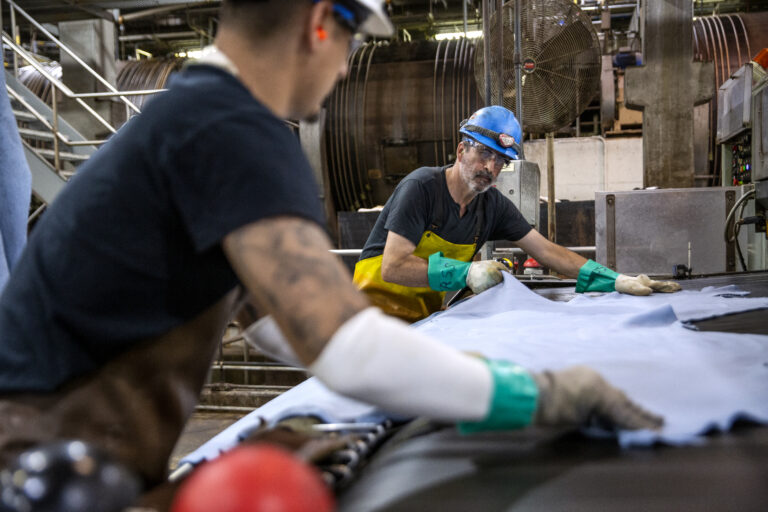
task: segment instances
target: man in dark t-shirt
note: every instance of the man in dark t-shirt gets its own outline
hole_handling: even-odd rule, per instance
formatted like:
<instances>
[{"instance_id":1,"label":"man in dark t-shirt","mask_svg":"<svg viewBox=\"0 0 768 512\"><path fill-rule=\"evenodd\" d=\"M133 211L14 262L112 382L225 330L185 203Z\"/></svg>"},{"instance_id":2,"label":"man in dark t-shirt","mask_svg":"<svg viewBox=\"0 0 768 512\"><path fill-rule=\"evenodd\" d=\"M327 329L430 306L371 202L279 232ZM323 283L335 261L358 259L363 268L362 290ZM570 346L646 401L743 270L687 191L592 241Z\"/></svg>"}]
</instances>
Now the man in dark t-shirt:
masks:
<instances>
[{"instance_id":1,"label":"man in dark t-shirt","mask_svg":"<svg viewBox=\"0 0 768 512\"><path fill-rule=\"evenodd\" d=\"M246 289L258 311L272 319L301 364L332 390L403 416L423 416L457 423L466 431L519 428L535 422L546 425L584 423L593 413L624 428L657 428L663 420L641 409L591 369L579 367L543 375L504 361L482 361L445 346L372 308L331 249L310 168L297 142L281 120L313 117L338 78L347 73L347 57L359 34L389 36L394 31L379 0L224 0L215 44L199 62L188 66L142 114L130 121L80 169L38 224L0 300L0 467L12 462L20 450L63 439L82 439L138 472L147 486L163 481L172 447L194 406L226 324ZM30 491L15 484L15 478L2 478L2 498ZM72 510L60 503L50 509Z\"/></svg>"},{"instance_id":2,"label":"man in dark t-shirt","mask_svg":"<svg viewBox=\"0 0 768 512\"><path fill-rule=\"evenodd\" d=\"M410 322L419 320L440 309L446 291L460 289L467 286L478 294L501 281L505 265L495 261L470 262L486 240L508 240L514 242L537 261L567 276L578 278L576 291L614 291L644 295L655 291L676 291L681 288L675 283L653 281L644 276L636 278L621 275L544 238L527 223L513 203L492 186L502 168L518 155L522 131L513 113L501 106L489 106L476 111L459 129L463 139L458 146L455 164L441 168L420 168L403 178L385 205L364 247L354 273L355 282L374 304L389 314Z\"/></svg>"}]
</instances>

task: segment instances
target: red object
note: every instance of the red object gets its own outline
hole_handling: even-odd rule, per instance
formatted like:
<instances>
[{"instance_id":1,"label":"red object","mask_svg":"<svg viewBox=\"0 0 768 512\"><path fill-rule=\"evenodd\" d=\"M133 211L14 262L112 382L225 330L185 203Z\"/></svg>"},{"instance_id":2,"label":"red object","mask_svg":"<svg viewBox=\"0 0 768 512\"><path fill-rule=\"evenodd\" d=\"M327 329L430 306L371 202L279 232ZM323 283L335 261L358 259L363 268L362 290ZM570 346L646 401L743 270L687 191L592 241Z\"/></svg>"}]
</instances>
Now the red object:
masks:
<instances>
[{"instance_id":1,"label":"red object","mask_svg":"<svg viewBox=\"0 0 768 512\"><path fill-rule=\"evenodd\" d=\"M761 65L764 69L768 70L768 48L763 48L754 58L753 60Z\"/></svg>"},{"instance_id":2,"label":"red object","mask_svg":"<svg viewBox=\"0 0 768 512\"><path fill-rule=\"evenodd\" d=\"M236 448L214 460L203 464L184 483L175 497L171 512L331 512L335 507L334 499L316 469L301 461L285 450L266 444L256 444Z\"/></svg>"},{"instance_id":3,"label":"red object","mask_svg":"<svg viewBox=\"0 0 768 512\"><path fill-rule=\"evenodd\" d=\"M319 40L323 41L327 39L327 33L322 27L318 27L317 32L317 36Z\"/></svg>"},{"instance_id":4,"label":"red object","mask_svg":"<svg viewBox=\"0 0 768 512\"><path fill-rule=\"evenodd\" d=\"M541 268L541 265L534 259L530 257L523 264L524 268Z\"/></svg>"}]
</instances>

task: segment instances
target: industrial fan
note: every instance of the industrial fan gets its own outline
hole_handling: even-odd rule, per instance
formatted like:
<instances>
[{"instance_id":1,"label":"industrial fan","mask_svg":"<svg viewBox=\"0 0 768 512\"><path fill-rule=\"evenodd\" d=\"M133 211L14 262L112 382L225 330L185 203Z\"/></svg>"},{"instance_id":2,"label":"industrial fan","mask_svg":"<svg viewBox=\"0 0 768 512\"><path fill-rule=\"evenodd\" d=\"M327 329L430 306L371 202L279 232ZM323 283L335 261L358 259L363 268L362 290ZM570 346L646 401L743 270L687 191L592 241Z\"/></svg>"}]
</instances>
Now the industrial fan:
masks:
<instances>
[{"instance_id":1,"label":"industrial fan","mask_svg":"<svg viewBox=\"0 0 768 512\"><path fill-rule=\"evenodd\" d=\"M477 85L487 104L492 103L488 97L489 91L498 91L497 96L505 107L513 111L522 122L524 132L547 134L548 238L555 242L554 145L554 131L573 122L589 104L599 89L601 69L601 52L598 38L590 18L572 0L517 0L506 2L489 20L490 32L487 39L478 44L490 46L490 52L486 52L484 47L476 50L475 73ZM519 25L520 79L516 79L514 56L516 44L515 8L519 9ZM486 87L485 54L489 54L490 87ZM522 116L517 107L518 103L522 105Z\"/></svg>"},{"instance_id":2,"label":"industrial fan","mask_svg":"<svg viewBox=\"0 0 768 512\"><path fill-rule=\"evenodd\" d=\"M598 37L590 18L571 0L527 0L520 3L521 39L523 131L540 134L554 131L571 123L588 105L599 89L601 66L601 55ZM516 109L516 90L514 76L514 16L515 2L509 1L502 6L503 26L503 48L498 52L498 11L490 19L491 70L498 70L498 59L503 57L503 105L520 117ZM480 48L475 53L475 76L481 95L485 92L484 53ZM498 73L491 71L491 90L496 92L500 88Z\"/></svg>"}]
</instances>

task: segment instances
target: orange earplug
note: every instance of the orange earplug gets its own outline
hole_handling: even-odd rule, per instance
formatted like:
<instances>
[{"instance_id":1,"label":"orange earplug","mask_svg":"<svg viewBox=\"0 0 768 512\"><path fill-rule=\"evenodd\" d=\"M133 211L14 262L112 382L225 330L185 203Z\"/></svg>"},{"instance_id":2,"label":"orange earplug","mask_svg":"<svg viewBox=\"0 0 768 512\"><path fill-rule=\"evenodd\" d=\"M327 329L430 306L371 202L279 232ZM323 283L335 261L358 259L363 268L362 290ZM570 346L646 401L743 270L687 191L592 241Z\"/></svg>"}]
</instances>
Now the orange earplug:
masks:
<instances>
[{"instance_id":1,"label":"orange earplug","mask_svg":"<svg viewBox=\"0 0 768 512\"><path fill-rule=\"evenodd\" d=\"M327 39L327 33L322 27L318 27L317 30L317 36L319 40L323 41Z\"/></svg>"}]
</instances>

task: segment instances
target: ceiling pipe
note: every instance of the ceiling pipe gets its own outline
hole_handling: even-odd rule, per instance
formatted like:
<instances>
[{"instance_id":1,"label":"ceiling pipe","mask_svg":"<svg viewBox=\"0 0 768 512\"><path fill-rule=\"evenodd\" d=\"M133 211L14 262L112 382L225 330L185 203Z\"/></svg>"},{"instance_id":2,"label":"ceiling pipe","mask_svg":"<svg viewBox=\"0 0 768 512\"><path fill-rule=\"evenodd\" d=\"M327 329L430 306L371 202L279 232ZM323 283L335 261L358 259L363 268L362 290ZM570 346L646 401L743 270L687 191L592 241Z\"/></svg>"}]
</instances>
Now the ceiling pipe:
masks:
<instances>
[{"instance_id":1,"label":"ceiling pipe","mask_svg":"<svg viewBox=\"0 0 768 512\"><path fill-rule=\"evenodd\" d=\"M122 24L144 18L172 12L177 10L199 6L212 3L208 1L197 2L152 8L140 11L133 12L126 14L121 14L118 18L118 23Z\"/></svg>"},{"instance_id":2,"label":"ceiling pipe","mask_svg":"<svg viewBox=\"0 0 768 512\"><path fill-rule=\"evenodd\" d=\"M194 39L200 35L194 31L181 31L179 32L173 32L150 34L139 34L123 35L118 37L119 42L131 42L147 40L166 39Z\"/></svg>"}]
</instances>

